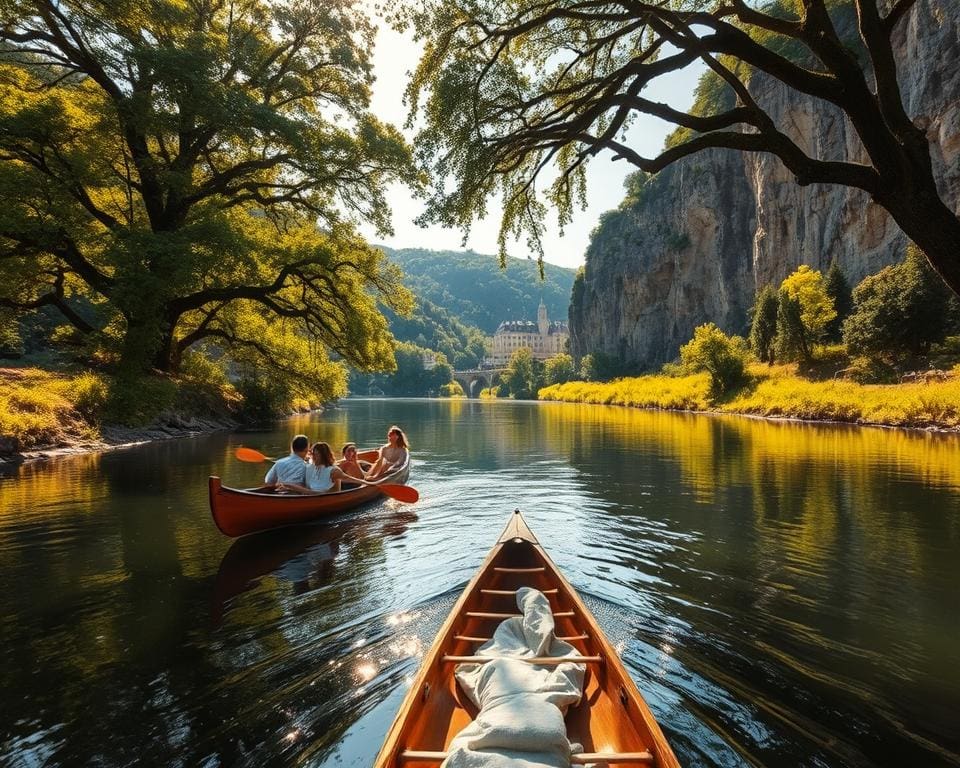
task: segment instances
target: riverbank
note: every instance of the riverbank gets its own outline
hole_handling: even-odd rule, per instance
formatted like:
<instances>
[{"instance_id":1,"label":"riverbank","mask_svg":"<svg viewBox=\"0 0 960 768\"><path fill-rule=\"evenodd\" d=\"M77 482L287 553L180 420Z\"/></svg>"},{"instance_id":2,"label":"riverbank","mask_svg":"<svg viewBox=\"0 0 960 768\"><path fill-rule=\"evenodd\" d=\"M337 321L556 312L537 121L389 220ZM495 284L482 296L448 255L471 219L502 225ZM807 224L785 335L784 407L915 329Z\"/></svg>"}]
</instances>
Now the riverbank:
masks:
<instances>
[{"instance_id":1,"label":"riverbank","mask_svg":"<svg viewBox=\"0 0 960 768\"><path fill-rule=\"evenodd\" d=\"M798 375L796 365L772 366L754 365L749 368L749 381L744 387L718 400L710 395L710 378L706 373L684 376L652 375L619 379L609 382L569 382L539 389L538 398L544 400L619 405L642 408L735 414L760 417L949 431L960 431L960 373L955 369L942 377L928 377L897 384L860 384L844 379L812 380Z\"/></svg>"},{"instance_id":2,"label":"riverbank","mask_svg":"<svg viewBox=\"0 0 960 768\"><path fill-rule=\"evenodd\" d=\"M196 384L163 380L139 382L137 394L125 393L127 407L132 399L139 401L138 417L133 424L111 423L110 416L115 396L110 393L115 382L106 377L88 372L77 374L58 373L35 368L0 368L0 463L17 463L28 460L119 448L151 441L189 437L234 428L240 425L236 397L229 392Z\"/></svg>"}]
</instances>

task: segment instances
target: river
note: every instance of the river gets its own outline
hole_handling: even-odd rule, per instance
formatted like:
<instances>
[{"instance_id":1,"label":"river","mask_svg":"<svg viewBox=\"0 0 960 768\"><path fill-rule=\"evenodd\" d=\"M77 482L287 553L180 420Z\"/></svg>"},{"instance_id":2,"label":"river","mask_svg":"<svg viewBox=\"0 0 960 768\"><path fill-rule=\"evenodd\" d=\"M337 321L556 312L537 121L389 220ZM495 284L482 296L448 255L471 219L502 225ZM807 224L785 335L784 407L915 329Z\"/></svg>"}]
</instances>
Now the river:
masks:
<instances>
[{"instance_id":1,"label":"river","mask_svg":"<svg viewBox=\"0 0 960 768\"><path fill-rule=\"evenodd\" d=\"M514 508L520 508L547 551L595 612L685 766L959 766L960 757L960 437L949 435L549 403L418 400L346 400L337 407L255 432L223 434L28 464L0 477L0 766L370 766L421 657L457 596L478 567ZM296 431L339 445L350 438L363 446L380 444L392 422L405 428L414 449L411 482L422 494L415 506L388 500L327 522L229 541L210 521L206 482L211 473L233 486L254 485L266 469L232 458L240 444L279 457Z\"/></svg>"}]
</instances>

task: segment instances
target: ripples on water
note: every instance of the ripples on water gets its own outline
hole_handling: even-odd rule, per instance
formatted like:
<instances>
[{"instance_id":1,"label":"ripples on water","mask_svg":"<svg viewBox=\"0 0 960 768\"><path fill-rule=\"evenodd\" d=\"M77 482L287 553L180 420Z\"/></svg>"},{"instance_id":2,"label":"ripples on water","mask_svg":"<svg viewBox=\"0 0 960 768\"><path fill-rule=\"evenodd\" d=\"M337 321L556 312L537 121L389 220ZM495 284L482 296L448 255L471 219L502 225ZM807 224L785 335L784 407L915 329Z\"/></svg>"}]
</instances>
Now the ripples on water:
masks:
<instances>
[{"instance_id":1,"label":"ripples on water","mask_svg":"<svg viewBox=\"0 0 960 768\"><path fill-rule=\"evenodd\" d=\"M686 766L765 766L960 765L960 602L960 446L957 441L873 430L842 430L596 408L522 404L361 401L269 432L207 438L27 467L0 484L0 561L8 585L0 605L0 765L369 766L435 633L516 506L597 617ZM240 443L281 455L291 432L303 430L338 444L349 438L372 445L392 421L404 424L413 441L418 505L387 502L330 521L228 542L210 524L204 483L211 472L240 487L257 483L264 467L237 464L230 456Z\"/></svg>"}]
</instances>

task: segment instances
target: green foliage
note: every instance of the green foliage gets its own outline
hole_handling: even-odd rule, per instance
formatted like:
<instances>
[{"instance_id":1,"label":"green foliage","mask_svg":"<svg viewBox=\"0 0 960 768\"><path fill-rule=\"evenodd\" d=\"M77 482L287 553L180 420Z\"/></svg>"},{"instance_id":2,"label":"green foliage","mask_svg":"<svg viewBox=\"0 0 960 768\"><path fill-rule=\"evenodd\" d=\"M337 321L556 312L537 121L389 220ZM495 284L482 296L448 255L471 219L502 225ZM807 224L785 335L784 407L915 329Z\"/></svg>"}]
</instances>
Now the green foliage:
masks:
<instances>
[{"instance_id":1,"label":"green foliage","mask_svg":"<svg viewBox=\"0 0 960 768\"><path fill-rule=\"evenodd\" d=\"M653 375L618 379L610 383L574 382L545 388L539 392L539 399L623 405L636 407L693 410L716 410L727 413L754 414L769 417L782 417L915 427L938 426L952 428L960 427L960 374L942 381L896 385L862 385L844 380L810 381L795 375L795 366L755 366L749 371L750 384L718 404L711 396L709 376L701 374L681 378Z\"/></svg>"},{"instance_id":2,"label":"green foliage","mask_svg":"<svg viewBox=\"0 0 960 768\"><path fill-rule=\"evenodd\" d=\"M75 402L80 401L85 407L91 404L91 393L98 385L88 376L78 378L53 374L34 368L19 369L0 369L0 435L12 438L21 451L68 442L70 438L80 439L96 437L92 424L83 420L75 409Z\"/></svg>"},{"instance_id":3,"label":"green foliage","mask_svg":"<svg viewBox=\"0 0 960 768\"><path fill-rule=\"evenodd\" d=\"M826 339L831 342L839 342L842 338L842 325L853 309L852 289L838 263L835 259L831 264L826 277L825 288L827 294L833 302L836 315L826 326Z\"/></svg>"},{"instance_id":4,"label":"green foliage","mask_svg":"<svg viewBox=\"0 0 960 768\"><path fill-rule=\"evenodd\" d=\"M15 359L21 357L24 352L24 346L18 323L14 313L0 309L0 359Z\"/></svg>"},{"instance_id":5,"label":"green foliage","mask_svg":"<svg viewBox=\"0 0 960 768\"><path fill-rule=\"evenodd\" d=\"M802 309L799 299L792 297L785 291L781 289L778 293L777 324L777 333L775 341L775 353L777 358L783 361L809 360L811 356L810 350L802 317Z\"/></svg>"},{"instance_id":6,"label":"green foliage","mask_svg":"<svg viewBox=\"0 0 960 768\"><path fill-rule=\"evenodd\" d=\"M456 370L476 369L486 355L487 340L483 333L477 328L465 324L445 309L428 300L421 299L416 308L410 316L404 317L390 311L386 312L392 334L399 341L411 342L420 347L440 352L450 361Z\"/></svg>"},{"instance_id":7,"label":"green foliage","mask_svg":"<svg viewBox=\"0 0 960 768\"><path fill-rule=\"evenodd\" d=\"M628 406L644 408L683 410L705 410L713 406L709 390L709 377L703 373L681 377L653 375L617 379L611 382L593 382L577 381L549 386L539 390L538 399Z\"/></svg>"},{"instance_id":8,"label":"green foliage","mask_svg":"<svg viewBox=\"0 0 960 768\"><path fill-rule=\"evenodd\" d=\"M351 390L361 394L366 394L372 389L379 390L388 395L399 396L420 396L437 395L444 386L453 382L453 369L444 355L407 342L398 342L395 349L396 369L392 374L375 376L365 379L354 377L351 383ZM436 360L433 368L426 368L423 359L432 357Z\"/></svg>"},{"instance_id":9,"label":"green foliage","mask_svg":"<svg viewBox=\"0 0 960 768\"><path fill-rule=\"evenodd\" d=\"M571 291L570 305L568 314L571 319L583 317L583 302L585 291L585 267L582 266L577 269Z\"/></svg>"},{"instance_id":10,"label":"green foliage","mask_svg":"<svg viewBox=\"0 0 960 768\"><path fill-rule=\"evenodd\" d=\"M594 354L587 354L582 357L580 362L579 375L579 380L590 382L599 380Z\"/></svg>"},{"instance_id":11,"label":"green foliage","mask_svg":"<svg viewBox=\"0 0 960 768\"><path fill-rule=\"evenodd\" d=\"M573 357L565 353L560 353L548 359L544 362L544 379L545 385L560 384L573 380L576 376L576 369Z\"/></svg>"},{"instance_id":12,"label":"green foliage","mask_svg":"<svg viewBox=\"0 0 960 768\"><path fill-rule=\"evenodd\" d=\"M94 14L79 0L58 2L56 13L38 13L35 4L13 0L0 7L7 50L0 64L0 244L0 302L27 314L55 309L73 330L61 340L81 354L121 366L121 374L132 381L152 368L175 373L188 350L208 341L242 369L254 348L260 367L312 355L306 372L314 387L343 379L326 369L329 350L362 369L390 368L393 353L378 304L404 314L412 303L397 271L352 232L361 220L385 234L390 228L386 194L391 181L419 182L408 149L396 128L382 124L368 112L372 26L351 0L298 5L255 0L239 5L214 3L102 4ZM114 398L120 411L140 419L141 408ZM269 347L290 342L294 350ZM335 385L324 396L336 397Z\"/></svg>"},{"instance_id":13,"label":"green foliage","mask_svg":"<svg viewBox=\"0 0 960 768\"><path fill-rule=\"evenodd\" d=\"M246 422L259 423L269 422L279 417L290 413L294 395L288 382L266 375L262 376L248 370L245 376L237 382L236 387L243 400L242 415Z\"/></svg>"},{"instance_id":14,"label":"green foliage","mask_svg":"<svg viewBox=\"0 0 960 768\"><path fill-rule=\"evenodd\" d=\"M107 423L138 427L146 426L157 419L163 413L173 410L177 397L177 384L170 378L149 375L139 376L125 371L112 380L103 413L103 421Z\"/></svg>"},{"instance_id":15,"label":"green foliage","mask_svg":"<svg viewBox=\"0 0 960 768\"><path fill-rule=\"evenodd\" d=\"M441 386L439 391L440 397L457 398L465 398L466 394L458 381L452 381Z\"/></svg>"},{"instance_id":16,"label":"green foliage","mask_svg":"<svg viewBox=\"0 0 960 768\"><path fill-rule=\"evenodd\" d=\"M960 335L947 336L942 342L933 344L930 349L928 362L930 367L934 369L944 370L948 370L960 364Z\"/></svg>"},{"instance_id":17,"label":"green foliage","mask_svg":"<svg viewBox=\"0 0 960 768\"><path fill-rule=\"evenodd\" d=\"M655 176L642 170L636 170L625 177L624 182L625 196L619 207L622 211L641 204L647 199L652 188L651 181Z\"/></svg>"},{"instance_id":18,"label":"green foliage","mask_svg":"<svg viewBox=\"0 0 960 768\"><path fill-rule=\"evenodd\" d=\"M689 374L705 371L710 375L712 394L716 397L725 395L744 383L746 366L749 359L749 352L745 340L738 336L728 337L714 323L707 323L695 329L693 338L679 350L681 363Z\"/></svg>"},{"instance_id":19,"label":"green foliage","mask_svg":"<svg viewBox=\"0 0 960 768\"><path fill-rule=\"evenodd\" d=\"M517 399L534 399L543 384L543 365L533 357L532 352L526 348L520 348L513 353L503 374L501 389L509 392L510 396Z\"/></svg>"},{"instance_id":20,"label":"green foliage","mask_svg":"<svg viewBox=\"0 0 960 768\"><path fill-rule=\"evenodd\" d=\"M579 379L586 381L606 381L616 377L626 375L629 371L629 366L616 355L598 351L584 356L580 360Z\"/></svg>"},{"instance_id":21,"label":"green foliage","mask_svg":"<svg viewBox=\"0 0 960 768\"><path fill-rule=\"evenodd\" d=\"M72 383L69 396L77 413L90 424L98 424L102 413L110 395L110 384L103 377L91 372L86 372L76 377Z\"/></svg>"},{"instance_id":22,"label":"green foliage","mask_svg":"<svg viewBox=\"0 0 960 768\"><path fill-rule=\"evenodd\" d=\"M760 361L772 364L775 358L775 341L777 333L777 319L779 302L777 291L771 286L767 285L763 287L757 296L754 306L751 311L751 323L749 340L751 348Z\"/></svg>"},{"instance_id":23,"label":"green foliage","mask_svg":"<svg viewBox=\"0 0 960 768\"><path fill-rule=\"evenodd\" d=\"M892 384L897 382L899 378L899 372L890 364L876 357L857 356L851 359L845 370L845 375L850 379L861 384Z\"/></svg>"},{"instance_id":24,"label":"green foliage","mask_svg":"<svg viewBox=\"0 0 960 768\"><path fill-rule=\"evenodd\" d=\"M884 361L888 364L897 366L928 351L933 343L942 341L948 331L950 295L942 280L929 266L920 249L910 245L904 261L865 278L853 291L854 310L843 324L843 338L850 354Z\"/></svg>"}]
</instances>

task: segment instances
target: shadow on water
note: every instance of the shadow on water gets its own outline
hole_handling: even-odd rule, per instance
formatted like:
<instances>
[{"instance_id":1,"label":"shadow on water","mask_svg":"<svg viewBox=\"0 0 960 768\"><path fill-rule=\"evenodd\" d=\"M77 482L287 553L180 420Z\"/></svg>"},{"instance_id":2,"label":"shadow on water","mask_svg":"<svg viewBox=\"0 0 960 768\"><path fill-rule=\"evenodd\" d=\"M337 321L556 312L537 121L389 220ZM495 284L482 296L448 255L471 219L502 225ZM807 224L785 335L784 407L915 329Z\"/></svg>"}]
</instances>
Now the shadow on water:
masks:
<instances>
[{"instance_id":1,"label":"shadow on water","mask_svg":"<svg viewBox=\"0 0 960 768\"><path fill-rule=\"evenodd\" d=\"M419 518L411 509L400 508L381 515L362 514L346 520L290 527L244 536L235 541L222 558L213 585L210 614L212 627L219 627L231 601L238 596L257 587L262 577L272 575L291 584L293 594L299 595L324 587L336 577L336 560L343 546L368 537L392 537L402 535Z\"/></svg>"}]
</instances>

